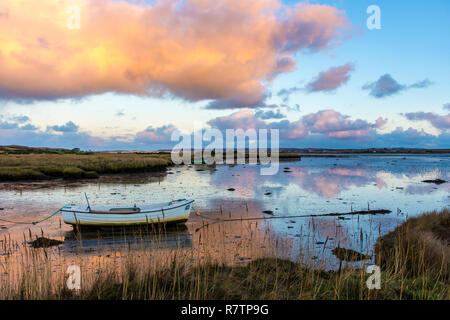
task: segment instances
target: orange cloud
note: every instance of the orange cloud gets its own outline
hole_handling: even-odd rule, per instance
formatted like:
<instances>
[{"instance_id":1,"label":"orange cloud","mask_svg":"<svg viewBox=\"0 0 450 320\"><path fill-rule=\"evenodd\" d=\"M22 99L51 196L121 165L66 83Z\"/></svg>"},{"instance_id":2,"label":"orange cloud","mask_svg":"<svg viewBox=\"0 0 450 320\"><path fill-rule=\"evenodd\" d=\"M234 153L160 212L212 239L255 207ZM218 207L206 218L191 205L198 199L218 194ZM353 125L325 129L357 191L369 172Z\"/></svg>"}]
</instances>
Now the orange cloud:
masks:
<instances>
[{"instance_id":1,"label":"orange cloud","mask_svg":"<svg viewBox=\"0 0 450 320\"><path fill-rule=\"evenodd\" d=\"M207 99L236 101L247 106L262 100L266 97L265 84L279 74L295 70L295 61L291 55L300 50L319 51L338 45L342 29L350 26L344 13L332 7L324 5L299 4L293 7L286 7L277 0L187 0L183 1L169 0L159 1L152 6L123 1L101 0L38 0L1 0L0 8L0 98L35 99L49 99L69 97L79 97L107 92L159 96L169 93L191 101ZM76 4L81 10L81 27L78 31L67 28L68 6Z\"/></svg>"}]
</instances>

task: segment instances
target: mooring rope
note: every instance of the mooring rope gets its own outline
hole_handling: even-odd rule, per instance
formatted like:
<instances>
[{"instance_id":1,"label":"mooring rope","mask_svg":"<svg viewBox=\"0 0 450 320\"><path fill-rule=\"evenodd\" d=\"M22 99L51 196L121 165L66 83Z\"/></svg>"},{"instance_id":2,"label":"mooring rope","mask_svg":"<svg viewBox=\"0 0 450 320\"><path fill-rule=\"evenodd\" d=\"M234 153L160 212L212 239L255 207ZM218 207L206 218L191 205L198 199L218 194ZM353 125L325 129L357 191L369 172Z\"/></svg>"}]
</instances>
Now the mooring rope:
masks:
<instances>
[{"instance_id":1,"label":"mooring rope","mask_svg":"<svg viewBox=\"0 0 450 320\"><path fill-rule=\"evenodd\" d=\"M51 218L60 212L66 205L65 205L49 216L41 220L32 222L33 225L35 225L42 222L47 220Z\"/></svg>"},{"instance_id":2,"label":"mooring rope","mask_svg":"<svg viewBox=\"0 0 450 320\"><path fill-rule=\"evenodd\" d=\"M0 221L1 221L14 224L33 224L29 222L13 221L5 219L0 219Z\"/></svg>"},{"instance_id":3,"label":"mooring rope","mask_svg":"<svg viewBox=\"0 0 450 320\"><path fill-rule=\"evenodd\" d=\"M49 216L41 220L37 221L30 222L16 221L9 220L0 218L0 222L1 221L14 224L24 224L28 225L30 224L35 225L42 222L47 220L51 218L60 212L65 206L63 206L55 212Z\"/></svg>"},{"instance_id":4,"label":"mooring rope","mask_svg":"<svg viewBox=\"0 0 450 320\"><path fill-rule=\"evenodd\" d=\"M390 210L373 210L371 211L359 211L343 213L337 213L315 214L300 215L286 216L271 216L243 218L220 219L209 217L204 216L197 212L196 215L205 220L213 220L213 222L208 222L208 223L197 228L194 232L197 232L204 228L218 223L227 222L245 221L260 220L284 219L295 218L304 218L327 217L331 217L352 215L352 216L356 215L367 214L373 215L390 213Z\"/></svg>"}]
</instances>

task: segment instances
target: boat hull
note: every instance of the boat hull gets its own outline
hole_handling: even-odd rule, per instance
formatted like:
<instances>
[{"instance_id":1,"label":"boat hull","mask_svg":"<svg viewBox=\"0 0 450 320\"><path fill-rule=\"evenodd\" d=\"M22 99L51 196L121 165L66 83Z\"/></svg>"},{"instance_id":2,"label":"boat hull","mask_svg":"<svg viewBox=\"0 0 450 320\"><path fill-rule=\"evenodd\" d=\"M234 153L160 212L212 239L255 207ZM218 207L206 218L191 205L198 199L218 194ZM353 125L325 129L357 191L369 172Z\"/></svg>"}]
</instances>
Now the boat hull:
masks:
<instances>
[{"instance_id":1,"label":"boat hull","mask_svg":"<svg viewBox=\"0 0 450 320\"><path fill-rule=\"evenodd\" d=\"M145 225L162 224L160 225L185 223L189 217L193 200L185 200L171 203L143 207L139 208L141 212L124 214L125 213L93 213L90 211L104 212L108 208L100 207L91 209L70 205L66 206L61 210L64 223L76 226L90 226L94 227L113 226L132 226Z\"/></svg>"}]
</instances>

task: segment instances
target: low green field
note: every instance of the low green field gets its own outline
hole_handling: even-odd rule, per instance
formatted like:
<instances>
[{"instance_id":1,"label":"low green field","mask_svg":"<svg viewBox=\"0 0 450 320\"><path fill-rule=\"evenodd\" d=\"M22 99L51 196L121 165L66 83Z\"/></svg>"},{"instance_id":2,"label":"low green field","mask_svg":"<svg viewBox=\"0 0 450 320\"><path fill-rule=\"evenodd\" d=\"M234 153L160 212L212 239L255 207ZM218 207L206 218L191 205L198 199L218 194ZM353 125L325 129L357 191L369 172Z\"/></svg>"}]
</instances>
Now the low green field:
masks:
<instances>
[{"instance_id":1,"label":"low green field","mask_svg":"<svg viewBox=\"0 0 450 320\"><path fill-rule=\"evenodd\" d=\"M128 152L124 153L116 152L88 152L76 150L39 148L34 148L15 146L0 146L0 181L35 181L62 178L69 180L82 179L95 179L103 174L134 173L165 170L169 166L173 164L170 152L158 152L142 153L136 152L132 153ZM300 160L300 156L295 153L291 153L279 152L279 160ZM249 154L246 152L244 157L248 160ZM195 163L194 158L194 154L192 154L192 163ZM234 152L235 158L238 152ZM224 153L224 159L226 159L226 153Z\"/></svg>"},{"instance_id":2,"label":"low green field","mask_svg":"<svg viewBox=\"0 0 450 320\"><path fill-rule=\"evenodd\" d=\"M97 178L102 174L145 172L152 171L163 170L172 164L169 153L94 153L74 152L70 153L66 152L59 153L53 152L47 153L31 153L27 154L15 153L0 153L0 181L46 180L58 178L71 179L84 179Z\"/></svg>"}]
</instances>

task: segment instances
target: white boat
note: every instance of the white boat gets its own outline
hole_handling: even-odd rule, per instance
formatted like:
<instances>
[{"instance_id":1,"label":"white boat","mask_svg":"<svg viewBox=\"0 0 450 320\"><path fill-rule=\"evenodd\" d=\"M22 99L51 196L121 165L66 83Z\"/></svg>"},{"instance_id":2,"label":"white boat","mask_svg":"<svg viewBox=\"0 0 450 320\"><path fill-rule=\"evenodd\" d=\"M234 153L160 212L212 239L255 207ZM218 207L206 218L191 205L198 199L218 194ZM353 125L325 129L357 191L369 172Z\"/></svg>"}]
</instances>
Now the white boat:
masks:
<instances>
[{"instance_id":1,"label":"white boat","mask_svg":"<svg viewBox=\"0 0 450 320\"><path fill-rule=\"evenodd\" d=\"M60 210L62 214L63 220L66 224L70 224L74 226L91 226L95 227L112 226L128 226L158 224L177 224L186 222L189 216L191 209L191 205L195 200L180 199L169 202L157 204L128 207L109 207L105 206L91 207L88 203L88 206L66 205Z\"/></svg>"}]
</instances>

